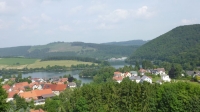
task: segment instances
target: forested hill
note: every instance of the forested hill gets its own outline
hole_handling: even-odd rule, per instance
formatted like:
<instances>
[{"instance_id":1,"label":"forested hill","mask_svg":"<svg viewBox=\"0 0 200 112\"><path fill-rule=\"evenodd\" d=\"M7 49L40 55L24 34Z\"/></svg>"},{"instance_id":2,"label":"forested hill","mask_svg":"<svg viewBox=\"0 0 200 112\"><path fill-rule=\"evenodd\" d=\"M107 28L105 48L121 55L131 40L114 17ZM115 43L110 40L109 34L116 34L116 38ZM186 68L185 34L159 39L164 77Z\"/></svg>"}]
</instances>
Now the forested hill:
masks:
<instances>
[{"instance_id":1,"label":"forested hill","mask_svg":"<svg viewBox=\"0 0 200 112\"><path fill-rule=\"evenodd\" d=\"M140 46L148 42L149 41L141 40L129 40L131 41L127 41L113 42L104 43L102 44L113 45L125 46L129 46L136 45Z\"/></svg>"},{"instance_id":2,"label":"forested hill","mask_svg":"<svg viewBox=\"0 0 200 112\"><path fill-rule=\"evenodd\" d=\"M183 64L188 65L195 64L200 65L200 24L193 24L195 25L191 25L181 26L177 27L166 33L150 41L136 50L128 60L130 63L134 61L135 60L147 59L150 60L161 60Z\"/></svg>"},{"instance_id":3,"label":"forested hill","mask_svg":"<svg viewBox=\"0 0 200 112\"><path fill-rule=\"evenodd\" d=\"M110 45L96 44L92 43L74 42L67 43L65 42L54 42L46 45L28 46L15 47L5 48L0 48L0 57L4 57L23 56L29 58L39 58L54 57L67 56L72 57L70 56L86 57L102 59L108 59L112 57L119 57L126 56L126 57L131 55L131 53L135 51L138 47L139 46L122 46Z\"/></svg>"}]
</instances>

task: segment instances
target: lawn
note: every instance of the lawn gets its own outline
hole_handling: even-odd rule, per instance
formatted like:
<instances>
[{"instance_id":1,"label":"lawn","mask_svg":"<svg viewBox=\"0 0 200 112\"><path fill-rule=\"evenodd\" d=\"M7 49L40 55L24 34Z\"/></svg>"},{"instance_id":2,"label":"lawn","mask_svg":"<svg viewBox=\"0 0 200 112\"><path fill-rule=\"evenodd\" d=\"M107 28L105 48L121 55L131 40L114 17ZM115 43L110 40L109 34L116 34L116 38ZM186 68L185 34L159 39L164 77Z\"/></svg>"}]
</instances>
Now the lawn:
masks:
<instances>
[{"instance_id":1,"label":"lawn","mask_svg":"<svg viewBox=\"0 0 200 112\"><path fill-rule=\"evenodd\" d=\"M157 76L154 78L152 78L152 82L155 82L161 79L161 77L157 77Z\"/></svg>"},{"instance_id":2,"label":"lawn","mask_svg":"<svg viewBox=\"0 0 200 112\"><path fill-rule=\"evenodd\" d=\"M49 66L53 66L57 65L62 66L71 67L71 65L84 64L89 64L89 65L93 63L89 62L85 62L72 60L64 60L50 61L43 61L37 60L36 62L27 66L27 68L38 68L45 67L49 65Z\"/></svg>"}]
</instances>

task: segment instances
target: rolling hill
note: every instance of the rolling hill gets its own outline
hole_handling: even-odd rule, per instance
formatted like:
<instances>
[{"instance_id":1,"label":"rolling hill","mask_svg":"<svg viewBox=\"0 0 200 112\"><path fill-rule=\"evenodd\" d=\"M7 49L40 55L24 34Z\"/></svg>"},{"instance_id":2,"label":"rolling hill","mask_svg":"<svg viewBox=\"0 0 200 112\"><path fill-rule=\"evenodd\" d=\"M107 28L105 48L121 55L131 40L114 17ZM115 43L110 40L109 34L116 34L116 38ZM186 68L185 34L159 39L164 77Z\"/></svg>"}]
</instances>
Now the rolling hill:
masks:
<instances>
[{"instance_id":1,"label":"rolling hill","mask_svg":"<svg viewBox=\"0 0 200 112\"><path fill-rule=\"evenodd\" d=\"M177 27L166 33L150 41L139 48L133 53L131 57L129 57L127 61L130 63L131 63L135 60L141 60L145 59L150 60L159 60L177 63L188 65L200 65L200 24L196 24L192 25L188 25L182 26Z\"/></svg>"},{"instance_id":2,"label":"rolling hill","mask_svg":"<svg viewBox=\"0 0 200 112\"><path fill-rule=\"evenodd\" d=\"M16 57L20 56L28 58L37 58L41 59L49 57L68 56L87 57L95 58L100 59L108 59L112 57L119 57L126 56L126 57L131 55L131 53L135 51L139 46L120 46L114 45L96 44L92 43L74 42L55 42L44 45L30 46L11 47L9 48L0 48L0 57Z\"/></svg>"}]
</instances>

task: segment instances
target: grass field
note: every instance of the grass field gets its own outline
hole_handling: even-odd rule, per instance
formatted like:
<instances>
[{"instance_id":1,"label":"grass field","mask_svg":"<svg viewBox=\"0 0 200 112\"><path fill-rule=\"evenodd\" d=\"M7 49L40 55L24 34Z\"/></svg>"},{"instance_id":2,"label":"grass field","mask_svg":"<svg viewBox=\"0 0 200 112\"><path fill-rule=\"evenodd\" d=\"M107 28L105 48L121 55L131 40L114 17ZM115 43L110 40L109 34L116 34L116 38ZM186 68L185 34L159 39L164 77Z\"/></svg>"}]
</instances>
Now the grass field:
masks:
<instances>
[{"instance_id":1,"label":"grass field","mask_svg":"<svg viewBox=\"0 0 200 112\"><path fill-rule=\"evenodd\" d=\"M37 59L33 59L19 58L1 58L0 61L0 65L21 65L30 64L34 63Z\"/></svg>"},{"instance_id":2,"label":"grass field","mask_svg":"<svg viewBox=\"0 0 200 112\"><path fill-rule=\"evenodd\" d=\"M71 65L84 64L89 64L89 65L93 63L89 62L84 62L72 60L64 60L50 61L43 61L37 60L36 62L27 66L27 68L39 68L49 66L47 65L52 66L56 65L70 67Z\"/></svg>"},{"instance_id":3,"label":"grass field","mask_svg":"<svg viewBox=\"0 0 200 112\"><path fill-rule=\"evenodd\" d=\"M72 60L65 60L49 61L41 61L38 59L34 59L18 58L1 58L0 61L0 69L4 69L2 68L9 69L22 69L27 67L28 68L39 68L44 67L44 68L49 65L50 66L56 66L54 65L63 66L70 67L71 65L84 64L89 64L89 65L93 63L89 62L85 62Z\"/></svg>"}]
</instances>

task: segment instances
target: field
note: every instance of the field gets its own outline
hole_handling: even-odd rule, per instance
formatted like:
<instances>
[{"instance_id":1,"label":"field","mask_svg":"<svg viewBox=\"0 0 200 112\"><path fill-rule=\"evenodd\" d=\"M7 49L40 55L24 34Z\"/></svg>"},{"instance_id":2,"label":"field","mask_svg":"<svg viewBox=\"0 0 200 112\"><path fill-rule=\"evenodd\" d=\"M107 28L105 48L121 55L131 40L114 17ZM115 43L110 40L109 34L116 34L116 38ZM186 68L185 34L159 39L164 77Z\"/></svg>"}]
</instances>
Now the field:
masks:
<instances>
[{"instance_id":1,"label":"field","mask_svg":"<svg viewBox=\"0 0 200 112\"><path fill-rule=\"evenodd\" d=\"M0 61L0 69L4 69L2 68L9 69L22 69L27 67L28 68L39 68L44 67L44 68L49 65L50 66L58 65L59 66L63 66L70 67L71 65L84 64L89 64L89 65L93 63L89 62L85 62L72 60L65 60L49 61L41 61L38 59L34 59L18 58L1 58Z\"/></svg>"},{"instance_id":2,"label":"field","mask_svg":"<svg viewBox=\"0 0 200 112\"><path fill-rule=\"evenodd\" d=\"M3 65L21 65L30 64L34 63L37 59L33 59L19 58L1 58L0 61L0 66Z\"/></svg>"},{"instance_id":3,"label":"field","mask_svg":"<svg viewBox=\"0 0 200 112\"><path fill-rule=\"evenodd\" d=\"M70 67L71 65L84 64L89 64L89 65L93 63L89 62L84 62L72 60L64 60L50 61L43 61L37 60L36 62L27 66L27 68L39 68L49 66L47 65L52 66L56 65Z\"/></svg>"}]
</instances>

